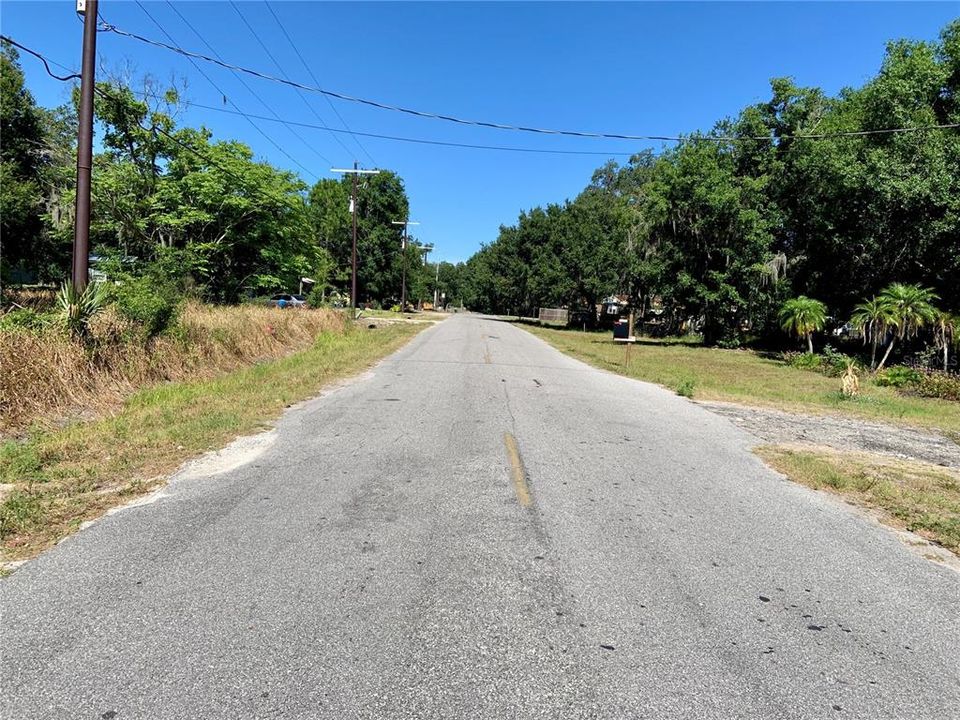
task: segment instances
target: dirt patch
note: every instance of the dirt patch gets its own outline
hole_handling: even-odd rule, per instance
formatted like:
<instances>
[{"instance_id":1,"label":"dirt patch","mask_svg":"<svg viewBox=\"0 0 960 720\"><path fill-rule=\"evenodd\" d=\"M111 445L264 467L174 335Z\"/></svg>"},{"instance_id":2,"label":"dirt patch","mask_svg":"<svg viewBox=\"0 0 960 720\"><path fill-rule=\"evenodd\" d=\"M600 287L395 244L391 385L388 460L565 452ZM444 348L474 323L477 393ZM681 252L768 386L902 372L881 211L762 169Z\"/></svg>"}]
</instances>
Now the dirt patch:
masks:
<instances>
[{"instance_id":1,"label":"dirt patch","mask_svg":"<svg viewBox=\"0 0 960 720\"><path fill-rule=\"evenodd\" d=\"M918 460L945 467L960 469L960 445L951 439L933 431L926 431L852 418L798 414L721 402L699 402L703 407L731 419L739 426L765 442L775 444L804 444L829 447L837 450L875 453L907 460Z\"/></svg>"}]
</instances>

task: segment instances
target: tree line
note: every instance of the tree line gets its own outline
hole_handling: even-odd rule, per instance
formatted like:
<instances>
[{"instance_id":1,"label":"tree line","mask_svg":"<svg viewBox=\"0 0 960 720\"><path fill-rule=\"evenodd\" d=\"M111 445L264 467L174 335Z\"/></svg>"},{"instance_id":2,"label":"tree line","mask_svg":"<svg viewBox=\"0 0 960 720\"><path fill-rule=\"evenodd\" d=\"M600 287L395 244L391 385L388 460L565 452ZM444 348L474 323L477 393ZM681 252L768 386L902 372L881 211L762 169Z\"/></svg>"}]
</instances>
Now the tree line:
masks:
<instances>
[{"instance_id":1,"label":"tree line","mask_svg":"<svg viewBox=\"0 0 960 720\"><path fill-rule=\"evenodd\" d=\"M833 98L816 87L800 87L787 77L771 80L770 98L718 123L707 133L695 133L662 153L640 152L622 166L612 161L597 170L586 188L573 200L528 210L460 268L459 281L469 305L485 312L531 315L542 306L591 309L607 295L626 295L637 312L666 333L697 330L707 342L736 346L751 338L779 336L783 303L801 295L825 304L827 324L840 325L863 303L894 283L916 286L939 299L942 310L960 310L960 132L956 128L907 132L857 133L960 123L960 21L953 21L935 42L899 41L889 43L878 73L861 87L845 89Z\"/></svg>"},{"instance_id":2,"label":"tree line","mask_svg":"<svg viewBox=\"0 0 960 720\"><path fill-rule=\"evenodd\" d=\"M404 265L412 298L431 298L435 279L447 301L483 312L533 315L538 307L568 307L589 319L598 303L611 294L625 297L648 328L664 333L699 331L707 342L735 346L754 338L782 337L784 302L802 295L824 304L826 326L839 325L893 283L915 286L937 297L940 309L960 311L960 131L874 132L960 123L960 21L953 21L934 42L891 41L876 76L833 97L785 78L772 79L769 99L661 151L640 151L625 164L605 163L574 199L526 211L465 263L426 266L416 239L402 252L402 227L391 223L408 219L409 204L402 178L389 170L362 179L358 199L359 299L391 305L399 300ZM99 147L93 170L93 251L120 272L153 277L150 283L218 302L234 302L246 295L295 290L301 277L317 279L320 292L348 292L351 248L350 178L320 180L311 187L295 174L261 161L240 141L215 139L208 129L182 125L180 93L145 78L135 93L128 78L98 83L96 110ZM72 235L75 165L76 100L54 109L39 108L25 86L15 49L4 46L0 87L0 216L3 241L0 280L58 282L68 275Z\"/></svg>"},{"instance_id":3,"label":"tree line","mask_svg":"<svg viewBox=\"0 0 960 720\"><path fill-rule=\"evenodd\" d=\"M116 78L97 84L95 112L99 151L95 154L92 176L91 246L97 268L128 277L149 277L152 285L178 294L189 293L211 302L232 303L246 296L298 290L301 277L316 280L316 296L349 293L351 258L351 178L320 180L311 187L295 174L256 159L249 146L234 140L215 140L209 129L185 126L178 121L183 108L178 91L146 78L137 92ZM69 275L72 248L76 158L76 87L71 102L53 109L39 108L25 84L16 49L6 44L2 47L0 185L3 250L0 262L2 283L59 283ZM357 194L359 300L389 303L399 302L404 262L408 272L409 297L415 300L433 296L427 280L433 278L415 239L402 252L402 227L390 223L408 219L409 203L402 177L385 169L360 181Z\"/></svg>"}]
</instances>

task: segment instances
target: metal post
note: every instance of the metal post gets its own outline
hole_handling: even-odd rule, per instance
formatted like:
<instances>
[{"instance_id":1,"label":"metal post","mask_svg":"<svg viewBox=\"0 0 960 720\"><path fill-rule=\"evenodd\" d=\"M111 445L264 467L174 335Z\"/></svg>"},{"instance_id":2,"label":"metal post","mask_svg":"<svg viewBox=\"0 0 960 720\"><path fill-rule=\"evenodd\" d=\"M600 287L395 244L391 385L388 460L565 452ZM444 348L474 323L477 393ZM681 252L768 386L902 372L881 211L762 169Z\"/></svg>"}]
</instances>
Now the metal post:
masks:
<instances>
[{"instance_id":1,"label":"metal post","mask_svg":"<svg viewBox=\"0 0 960 720\"><path fill-rule=\"evenodd\" d=\"M75 288L80 292L86 287L88 280L90 218L91 214L91 183L93 116L96 51L96 29L98 0L78 0L77 9L84 14L84 21L78 132L76 197L75 206L75 230L73 250L72 281Z\"/></svg>"},{"instance_id":2,"label":"metal post","mask_svg":"<svg viewBox=\"0 0 960 720\"><path fill-rule=\"evenodd\" d=\"M357 174L356 172L358 165L355 160L354 165L352 192L352 273L351 296L352 306L355 312L358 306L357 303L357 217L358 212L357 189Z\"/></svg>"},{"instance_id":3,"label":"metal post","mask_svg":"<svg viewBox=\"0 0 960 720\"><path fill-rule=\"evenodd\" d=\"M408 223L404 223L402 247L403 256L402 285L401 313L405 311L406 305L406 283L407 259L408 227Z\"/></svg>"},{"instance_id":4,"label":"metal post","mask_svg":"<svg viewBox=\"0 0 960 720\"><path fill-rule=\"evenodd\" d=\"M437 311L439 286L438 287L439 279L439 259L436 263L436 275L435 279L434 300L433 307L434 305L434 311Z\"/></svg>"}]
</instances>

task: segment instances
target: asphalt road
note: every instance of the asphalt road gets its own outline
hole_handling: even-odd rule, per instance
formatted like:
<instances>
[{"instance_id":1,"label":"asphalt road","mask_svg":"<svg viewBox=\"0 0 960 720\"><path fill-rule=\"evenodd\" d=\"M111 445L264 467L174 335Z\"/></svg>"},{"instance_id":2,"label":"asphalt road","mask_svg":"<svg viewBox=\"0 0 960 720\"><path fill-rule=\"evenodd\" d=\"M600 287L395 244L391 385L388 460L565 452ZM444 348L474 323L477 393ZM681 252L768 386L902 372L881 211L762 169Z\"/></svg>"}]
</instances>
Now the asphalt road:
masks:
<instances>
[{"instance_id":1,"label":"asphalt road","mask_svg":"<svg viewBox=\"0 0 960 720\"><path fill-rule=\"evenodd\" d=\"M430 329L365 376L285 414L268 449L245 464L221 474L183 473L156 502L107 516L2 581L2 718L685 718L898 718L939 720L960 717L960 573L926 561L877 524L768 470L749 451L753 439L724 419L662 389L588 368L508 323L460 315Z\"/></svg>"}]
</instances>

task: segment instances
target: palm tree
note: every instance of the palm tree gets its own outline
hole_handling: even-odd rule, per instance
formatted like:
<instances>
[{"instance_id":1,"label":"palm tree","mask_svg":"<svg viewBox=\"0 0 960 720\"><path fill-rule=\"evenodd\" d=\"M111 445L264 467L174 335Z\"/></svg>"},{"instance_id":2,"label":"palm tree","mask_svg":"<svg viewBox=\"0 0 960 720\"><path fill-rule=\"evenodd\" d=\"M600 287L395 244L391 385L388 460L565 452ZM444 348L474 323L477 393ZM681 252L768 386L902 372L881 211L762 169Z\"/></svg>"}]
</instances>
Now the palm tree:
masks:
<instances>
[{"instance_id":1,"label":"palm tree","mask_svg":"<svg viewBox=\"0 0 960 720\"><path fill-rule=\"evenodd\" d=\"M917 285L898 283L891 283L880 294L879 299L890 307L891 317L891 325L895 330L877 370L882 370L897 339L901 339L914 336L920 328L935 321L937 311L933 304L939 297L929 288L923 288Z\"/></svg>"},{"instance_id":2,"label":"palm tree","mask_svg":"<svg viewBox=\"0 0 960 720\"><path fill-rule=\"evenodd\" d=\"M871 370L876 367L876 354L878 346L893 326L893 314L891 305L879 297L875 297L870 300L857 305L851 318L851 324L859 331L863 333L864 343L871 342Z\"/></svg>"},{"instance_id":3,"label":"palm tree","mask_svg":"<svg viewBox=\"0 0 960 720\"><path fill-rule=\"evenodd\" d=\"M782 329L800 338L806 337L808 346L808 352L812 354L813 350L812 334L816 331L822 330L826 320L826 306L820 301L804 296L799 296L785 302L778 314Z\"/></svg>"},{"instance_id":4,"label":"palm tree","mask_svg":"<svg viewBox=\"0 0 960 720\"><path fill-rule=\"evenodd\" d=\"M943 352L943 369L945 373L948 369L949 351L951 345L956 345L960 339L960 335L956 334L960 326L960 316L944 311L938 312L934 322L934 334L937 347L941 348Z\"/></svg>"}]
</instances>

